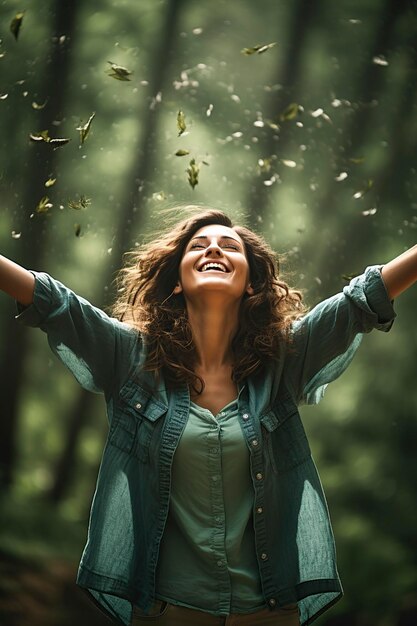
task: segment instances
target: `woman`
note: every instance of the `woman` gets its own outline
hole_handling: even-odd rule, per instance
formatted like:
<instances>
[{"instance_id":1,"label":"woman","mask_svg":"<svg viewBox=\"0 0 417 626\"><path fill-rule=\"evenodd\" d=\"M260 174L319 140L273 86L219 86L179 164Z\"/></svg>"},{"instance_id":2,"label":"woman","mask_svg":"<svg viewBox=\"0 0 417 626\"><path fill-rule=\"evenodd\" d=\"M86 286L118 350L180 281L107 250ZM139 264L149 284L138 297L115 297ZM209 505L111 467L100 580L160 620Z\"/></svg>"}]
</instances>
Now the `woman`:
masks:
<instances>
[{"instance_id":1,"label":"woman","mask_svg":"<svg viewBox=\"0 0 417 626\"><path fill-rule=\"evenodd\" d=\"M21 303L20 321L46 330L51 347L86 389L105 393L110 427L92 508L88 537L76 580L116 623L139 626L153 622L166 626L239 624L292 626L310 623L343 594L335 563L333 537L324 496L297 409L299 402L318 402L327 384L341 374L349 363L363 334L374 328L388 331L395 315L390 301L417 279L417 246L382 267L370 267L340 293L304 314L300 294L279 279L277 259L262 238L246 228L235 226L223 212L199 209L156 240L136 252L120 278L121 296L113 311L120 320L109 317L45 274L32 273L3 258L0 264L0 287Z\"/></svg>"}]
</instances>

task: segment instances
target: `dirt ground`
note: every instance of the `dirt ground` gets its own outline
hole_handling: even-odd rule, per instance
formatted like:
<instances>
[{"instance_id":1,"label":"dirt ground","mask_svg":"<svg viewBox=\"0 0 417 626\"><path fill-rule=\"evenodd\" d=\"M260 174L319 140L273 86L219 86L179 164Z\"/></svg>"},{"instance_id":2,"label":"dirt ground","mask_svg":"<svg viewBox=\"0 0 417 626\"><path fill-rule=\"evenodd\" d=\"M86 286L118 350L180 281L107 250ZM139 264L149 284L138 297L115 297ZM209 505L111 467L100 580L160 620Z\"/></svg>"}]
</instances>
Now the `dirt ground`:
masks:
<instances>
[{"instance_id":1,"label":"dirt ground","mask_svg":"<svg viewBox=\"0 0 417 626\"><path fill-rule=\"evenodd\" d=\"M76 567L65 562L53 560L42 565L22 560L0 552L0 626L109 626L112 622L97 609L82 590L75 585Z\"/></svg>"}]
</instances>

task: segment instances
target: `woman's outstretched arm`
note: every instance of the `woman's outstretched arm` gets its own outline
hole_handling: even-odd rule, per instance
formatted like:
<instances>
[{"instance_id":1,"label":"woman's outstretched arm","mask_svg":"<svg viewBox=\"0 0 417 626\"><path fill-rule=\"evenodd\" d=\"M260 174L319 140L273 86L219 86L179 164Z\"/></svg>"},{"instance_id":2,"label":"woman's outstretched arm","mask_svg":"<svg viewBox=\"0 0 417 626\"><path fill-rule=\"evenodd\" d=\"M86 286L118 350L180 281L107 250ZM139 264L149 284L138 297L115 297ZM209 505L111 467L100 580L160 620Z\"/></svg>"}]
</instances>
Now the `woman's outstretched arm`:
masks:
<instances>
[{"instance_id":1,"label":"woman's outstretched arm","mask_svg":"<svg viewBox=\"0 0 417 626\"><path fill-rule=\"evenodd\" d=\"M382 269L382 276L390 299L394 299L413 284L417 281L417 244L405 252L384 265Z\"/></svg>"},{"instance_id":2,"label":"woman's outstretched arm","mask_svg":"<svg viewBox=\"0 0 417 626\"><path fill-rule=\"evenodd\" d=\"M0 289L12 297L24 306L28 306L32 303L34 290L35 280L33 274L19 265L0 255Z\"/></svg>"}]
</instances>

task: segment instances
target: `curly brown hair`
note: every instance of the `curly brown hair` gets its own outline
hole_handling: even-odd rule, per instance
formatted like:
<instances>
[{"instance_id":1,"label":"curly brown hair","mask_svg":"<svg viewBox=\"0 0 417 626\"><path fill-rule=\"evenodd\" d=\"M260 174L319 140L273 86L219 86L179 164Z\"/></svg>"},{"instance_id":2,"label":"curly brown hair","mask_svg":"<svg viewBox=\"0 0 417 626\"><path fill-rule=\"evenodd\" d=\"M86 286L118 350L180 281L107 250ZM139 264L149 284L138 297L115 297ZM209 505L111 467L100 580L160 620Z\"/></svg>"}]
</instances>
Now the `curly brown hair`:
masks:
<instances>
[{"instance_id":1,"label":"curly brown hair","mask_svg":"<svg viewBox=\"0 0 417 626\"><path fill-rule=\"evenodd\" d=\"M204 382L194 371L196 353L184 298L182 293L174 295L173 291L178 280L180 263L187 244L193 235L204 226L215 224L233 228L243 241L248 259L251 285L253 289L253 295L245 294L242 299L239 314L239 328L232 342L233 366L233 380L238 382L259 371L269 362L278 360L282 350L282 344L289 341L291 323L305 312L301 293L289 287L279 276L279 258L262 237L246 227L234 224L231 218L222 211L193 206L182 208L188 215L160 235L133 252L127 253L128 261L116 279L119 295L111 310L113 315L138 330L146 340L147 352L144 369L154 372L157 377L163 370L167 383L186 382L198 394L204 389Z\"/></svg>"}]
</instances>

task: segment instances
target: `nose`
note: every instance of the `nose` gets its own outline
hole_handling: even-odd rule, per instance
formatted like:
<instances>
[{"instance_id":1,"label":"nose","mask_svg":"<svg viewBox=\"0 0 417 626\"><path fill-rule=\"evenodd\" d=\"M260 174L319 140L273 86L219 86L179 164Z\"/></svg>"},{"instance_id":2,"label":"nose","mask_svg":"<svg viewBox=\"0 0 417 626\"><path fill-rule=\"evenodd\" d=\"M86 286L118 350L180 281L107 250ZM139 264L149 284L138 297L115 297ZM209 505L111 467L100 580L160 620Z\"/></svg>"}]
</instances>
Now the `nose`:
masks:
<instances>
[{"instance_id":1,"label":"nose","mask_svg":"<svg viewBox=\"0 0 417 626\"><path fill-rule=\"evenodd\" d=\"M221 257L223 256L223 252L216 240L212 240L210 244L207 247L205 252L205 256L212 257L212 256L217 257Z\"/></svg>"}]
</instances>

